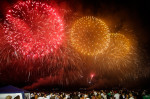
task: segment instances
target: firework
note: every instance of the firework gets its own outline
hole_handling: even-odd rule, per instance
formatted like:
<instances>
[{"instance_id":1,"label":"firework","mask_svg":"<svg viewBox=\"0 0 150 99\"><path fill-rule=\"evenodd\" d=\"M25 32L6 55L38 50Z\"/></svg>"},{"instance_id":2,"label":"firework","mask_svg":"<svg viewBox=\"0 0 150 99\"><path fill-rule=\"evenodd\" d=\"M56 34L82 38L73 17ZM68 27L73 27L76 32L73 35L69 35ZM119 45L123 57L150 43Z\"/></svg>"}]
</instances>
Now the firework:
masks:
<instances>
[{"instance_id":1,"label":"firework","mask_svg":"<svg viewBox=\"0 0 150 99\"><path fill-rule=\"evenodd\" d=\"M19 75L24 76L19 79L20 82L24 82L28 83L33 82L42 77L43 78L47 77L48 76L57 77L57 81L53 81L62 85L67 84L73 83L77 79L82 75L82 70L80 67L82 64L82 60L78 54L70 47L69 48L69 44L67 44L67 38L65 43L64 41L63 43L53 54L49 54L44 56L41 58L34 59L26 58L22 57L10 44L6 39L3 32L2 31L0 35L2 35L0 39L1 43L0 44L0 59L1 57L0 64L0 73L3 75L0 75L1 76L1 80L6 81L7 81L8 78L11 79L12 83L14 82L16 78L14 78L8 76L13 74L10 73L15 72L13 75ZM51 79L51 81L55 80L56 79ZM12 72L9 71L11 68ZM1 30L3 30L2 27ZM6 75L8 77L5 77ZM20 71L19 73L17 72ZM3 76L4 74L5 76Z\"/></svg>"},{"instance_id":2,"label":"firework","mask_svg":"<svg viewBox=\"0 0 150 99\"><path fill-rule=\"evenodd\" d=\"M132 58L135 57L137 57L136 48L136 47L133 43L132 41L134 40L129 39L122 34L118 33L111 33L110 36L110 44L108 48L102 56L100 56L100 60L104 62L102 62L103 64L103 65L112 69L117 68L115 69L120 69L122 72L122 68L127 67L125 68L129 68L129 63L130 65L136 61L137 58ZM133 67L132 65L130 68ZM133 60L135 59L135 61Z\"/></svg>"},{"instance_id":3,"label":"firework","mask_svg":"<svg viewBox=\"0 0 150 99\"><path fill-rule=\"evenodd\" d=\"M82 63L80 56L70 47L67 41L66 37L64 37L64 23L61 18L56 11L52 7L40 2L35 2L28 1L26 2L19 2L12 7L12 9L8 10L4 24L5 36L4 35L5 39L6 42L4 46L4 42L0 45L1 49L1 53L0 53L3 65L1 67L3 67L3 70L7 70L7 68L11 68L13 72L16 72L18 76L17 70L18 71L20 71L20 75L24 76L23 77L20 81L25 82L33 82L40 78L44 78L48 76L57 76L61 73L64 79L58 78L60 83L63 84L65 83L68 84L75 81L76 79L80 77L82 71L79 67L83 64ZM8 69L8 71L4 72L1 73L4 75L11 75L11 74ZM15 78L11 78L13 82ZM4 65L4 62L8 63ZM73 75L70 78L69 75ZM4 79L3 79L4 81L8 79ZM4 78L6 77L0 76Z\"/></svg>"},{"instance_id":4,"label":"firework","mask_svg":"<svg viewBox=\"0 0 150 99\"><path fill-rule=\"evenodd\" d=\"M100 71L102 72L99 74L104 76L108 75L108 78L111 72L111 78L115 78L121 81L128 79L132 78L131 79L135 78L135 75L138 70L139 58L136 46L134 39L134 38L127 36L124 35L119 33L111 33L110 36L110 44L108 48L103 55L99 56L96 61L97 67L97 72Z\"/></svg>"},{"instance_id":5,"label":"firework","mask_svg":"<svg viewBox=\"0 0 150 99\"><path fill-rule=\"evenodd\" d=\"M107 49L106 53L110 58L114 59L114 60L123 58L130 53L131 49L131 47L130 40L128 39L123 35L119 33L111 33L110 36L110 44L108 50Z\"/></svg>"},{"instance_id":6,"label":"firework","mask_svg":"<svg viewBox=\"0 0 150 99\"><path fill-rule=\"evenodd\" d=\"M36 58L34 57L39 57L44 56L50 53L53 53L62 43L64 34L63 33L63 22L61 18L58 14L55 9L48 5L44 3L32 1L27 1L25 2L20 2L14 5L12 9L8 10L6 17L5 26L5 34L7 37L8 42L14 47L16 51L20 53L24 56L31 57Z\"/></svg>"},{"instance_id":7,"label":"firework","mask_svg":"<svg viewBox=\"0 0 150 99\"><path fill-rule=\"evenodd\" d=\"M108 36L109 30L106 24L101 20L92 16L86 16L81 18L76 21L75 22L72 27L71 30L71 42L73 47L78 51L84 54L89 55L96 55L100 53L103 53L107 48L109 44L109 34Z\"/></svg>"}]
</instances>

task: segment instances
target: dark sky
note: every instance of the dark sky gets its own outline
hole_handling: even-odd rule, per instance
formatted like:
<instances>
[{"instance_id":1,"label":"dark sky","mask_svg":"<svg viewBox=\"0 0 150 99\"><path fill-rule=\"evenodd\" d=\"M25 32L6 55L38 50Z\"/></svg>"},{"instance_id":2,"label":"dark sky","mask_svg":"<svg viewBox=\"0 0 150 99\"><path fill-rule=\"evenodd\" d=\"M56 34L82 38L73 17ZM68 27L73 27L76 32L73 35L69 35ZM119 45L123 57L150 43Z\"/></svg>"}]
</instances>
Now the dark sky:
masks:
<instances>
[{"instance_id":1,"label":"dark sky","mask_svg":"<svg viewBox=\"0 0 150 99\"><path fill-rule=\"evenodd\" d=\"M139 48L144 54L143 53L141 57L146 57L145 59L143 58L141 59L144 60L146 66L144 67L149 67L149 63L150 51L149 53L150 47L150 32L149 34L150 30L150 7L148 1L149 0L54 0L58 5L65 4L74 12L79 12L83 14L84 15L88 15L99 16L103 18L107 17L106 20L109 17L113 16L112 19L113 21L113 19L116 15L120 23L122 19L124 23L127 19L127 21L131 21L128 23L131 23L133 28L134 34L137 38ZM20 0L1 0L0 3L0 20L2 23L5 19L5 13L9 7L13 5L16 2ZM140 84L138 85L145 84L145 86L140 86L143 87L147 87L148 83L150 82L150 78L149 73L148 73L146 78L142 78L140 78ZM15 85L13 81L14 86L18 84L21 87L27 84L24 82L19 82L17 81ZM44 80L48 79L51 79L49 78L41 79L40 77L39 80L37 82L41 83L45 82L47 85L46 81ZM108 80L109 77L106 79L103 78L103 82L101 85L107 84L109 81ZM5 82L4 82L0 81L1 86L5 85ZM98 81L96 77L95 80L96 81L99 83L101 83L101 79L99 80ZM30 85L34 82L30 81L32 82L28 82L27 85ZM136 82L132 81L127 83L130 83L134 84ZM44 2L51 2L48 0L44 0ZM10 81L6 81L7 85L8 83ZM83 84L80 84L82 88L82 85L84 88ZM144 82L142 82L143 79L146 81ZM109 85L108 83L108 86L112 86L113 85ZM75 85L71 85L69 86L73 86ZM99 86L98 83L97 86ZM43 0L39 0L41 1Z\"/></svg>"}]
</instances>

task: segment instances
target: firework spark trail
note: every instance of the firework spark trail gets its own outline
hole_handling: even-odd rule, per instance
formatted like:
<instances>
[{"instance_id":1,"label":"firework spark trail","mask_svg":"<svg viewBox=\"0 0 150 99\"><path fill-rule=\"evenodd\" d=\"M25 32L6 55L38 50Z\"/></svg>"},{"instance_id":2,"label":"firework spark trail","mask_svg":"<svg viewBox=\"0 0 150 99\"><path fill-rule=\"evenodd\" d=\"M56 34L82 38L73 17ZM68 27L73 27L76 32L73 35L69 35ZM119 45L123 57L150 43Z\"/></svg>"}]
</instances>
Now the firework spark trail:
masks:
<instances>
[{"instance_id":1,"label":"firework spark trail","mask_svg":"<svg viewBox=\"0 0 150 99\"><path fill-rule=\"evenodd\" d=\"M57 50L57 54L56 52L55 55L48 55L43 57L42 59L45 60L43 64L42 65L44 66L37 66L36 64L32 64L32 68L28 71L27 71L28 69L25 71L29 72L28 79L28 80L35 79L36 82L39 78L43 78L44 79L50 76L51 77L56 79L51 79L51 81L56 83L60 85L68 85L74 83L76 80L81 78L82 74L82 70L81 66L83 65L82 62L82 60L78 54L79 53L77 53L67 46L67 48L64 47L64 46Z\"/></svg>"},{"instance_id":2,"label":"firework spark trail","mask_svg":"<svg viewBox=\"0 0 150 99\"><path fill-rule=\"evenodd\" d=\"M64 34L63 33L64 28L63 27L63 22L61 18L58 14L55 9L48 5L44 3L32 1L27 1L25 2L20 2L14 5L12 9L8 10L6 17L5 26L5 34L7 35L7 39L8 41L17 51L25 56L30 57L41 57L53 52L55 50L62 44Z\"/></svg>"},{"instance_id":3,"label":"firework spark trail","mask_svg":"<svg viewBox=\"0 0 150 99\"><path fill-rule=\"evenodd\" d=\"M102 71L101 75L105 76L106 75L112 73L111 77L113 77L113 74L116 79L123 80L128 79L132 77L135 78L137 70L139 69L138 66L140 62L139 61L139 57L138 55L136 46L133 41L134 41L132 37L129 38L123 35L124 34L116 33L111 33L110 36L110 44L108 48L103 55L99 55L95 63L97 64L97 68L100 68L100 71Z\"/></svg>"},{"instance_id":4,"label":"firework spark trail","mask_svg":"<svg viewBox=\"0 0 150 99\"><path fill-rule=\"evenodd\" d=\"M62 48L56 51L58 52L52 55L49 55L45 56L41 59L42 58L34 60L34 63L33 60L31 60L26 63L22 63L22 62L24 58L17 59L14 57L10 57L5 55L11 55L11 53L10 52L6 53L3 52L3 53L1 57L5 58L4 59L2 62L5 67L1 68L3 69L2 71L6 69L6 70L8 69L8 71L3 72L3 75L11 75L11 73L8 68L10 68L11 68L13 72L17 72L14 74L18 75L17 71L21 71L20 72L19 76L20 75L25 76L23 80L22 78L22 81L29 82L35 81L40 78L44 78L48 76L56 76L56 77L60 75L60 71L61 73L61 78L57 78L57 83L62 84L68 84L72 83L78 79L82 74L82 70L80 66L82 66L82 60L78 54L79 53L77 53L70 48L69 47L65 48ZM9 45L10 46L8 49L13 52L13 48ZM9 60L9 62L6 62L8 63L4 65L4 62L7 60ZM17 78L15 76L13 80L13 78L11 78L13 81ZM8 78L6 77L0 76L2 77L0 78ZM7 80L8 79L3 79L3 81ZM6 48L6 45L5 46ZM21 79L20 80L21 82Z\"/></svg>"},{"instance_id":5,"label":"firework spark trail","mask_svg":"<svg viewBox=\"0 0 150 99\"><path fill-rule=\"evenodd\" d=\"M16 54L14 49L7 41L5 35L4 37L4 32L2 24L0 26L0 60L1 66L4 66L11 63L13 64L13 62L15 58Z\"/></svg>"}]
</instances>

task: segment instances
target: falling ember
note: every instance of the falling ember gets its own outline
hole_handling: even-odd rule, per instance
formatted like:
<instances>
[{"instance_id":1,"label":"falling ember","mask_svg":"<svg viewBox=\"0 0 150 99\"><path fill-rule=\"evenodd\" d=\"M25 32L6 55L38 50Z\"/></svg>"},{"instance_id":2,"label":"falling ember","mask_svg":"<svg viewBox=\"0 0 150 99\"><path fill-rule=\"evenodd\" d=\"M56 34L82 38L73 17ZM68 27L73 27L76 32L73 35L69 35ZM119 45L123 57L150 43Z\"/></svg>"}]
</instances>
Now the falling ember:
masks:
<instances>
[{"instance_id":1,"label":"falling ember","mask_svg":"<svg viewBox=\"0 0 150 99\"><path fill-rule=\"evenodd\" d=\"M6 15L6 21L4 22L5 26L4 25L5 33L5 34L9 43L14 47L16 51L20 53L24 56L30 57L32 58L41 57L54 52L62 43L64 35L63 32L64 28L63 21L54 8L44 3L32 1L28 1L24 2L19 2L13 6L13 8L8 10L7 14Z\"/></svg>"},{"instance_id":2,"label":"falling ember","mask_svg":"<svg viewBox=\"0 0 150 99\"><path fill-rule=\"evenodd\" d=\"M107 26L104 22L99 19L92 16L85 16L87 17L83 17L76 21L75 22L72 27L71 30L71 41L74 48L78 51L84 54L89 55L96 55L100 53L103 53L107 48L109 44L109 34L108 36L109 30Z\"/></svg>"}]
</instances>

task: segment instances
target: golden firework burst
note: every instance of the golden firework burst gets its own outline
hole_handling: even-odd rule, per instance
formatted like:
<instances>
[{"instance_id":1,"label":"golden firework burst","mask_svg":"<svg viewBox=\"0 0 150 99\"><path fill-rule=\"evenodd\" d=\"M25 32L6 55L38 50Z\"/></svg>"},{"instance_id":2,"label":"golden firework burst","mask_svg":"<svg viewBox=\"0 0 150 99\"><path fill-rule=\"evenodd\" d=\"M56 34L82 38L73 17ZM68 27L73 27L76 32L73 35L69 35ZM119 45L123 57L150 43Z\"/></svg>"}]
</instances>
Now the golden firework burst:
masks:
<instances>
[{"instance_id":1,"label":"golden firework burst","mask_svg":"<svg viewBox=\"0 0 150 99\"><path fill-rule=\"evenodd\" d=\"M92 16L86 16L81 18L76 21L75 22L72 27L71 30L71 43L76 50L84 54L89 55L96 55L100 53L102 53L108 48L110 39L109 34L108 36L109 30L106 24L100 19L96 18Z\"/></svg>"}]
</instances>

